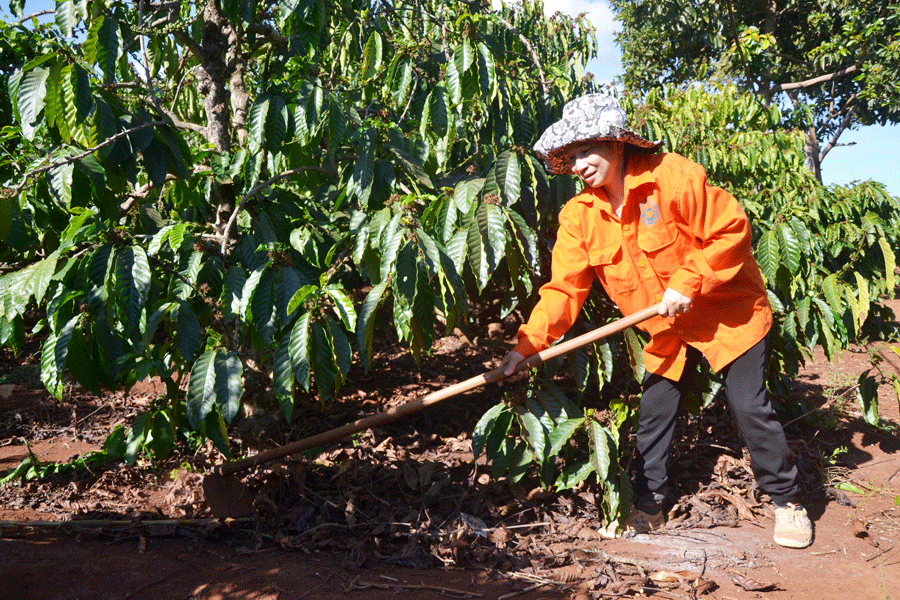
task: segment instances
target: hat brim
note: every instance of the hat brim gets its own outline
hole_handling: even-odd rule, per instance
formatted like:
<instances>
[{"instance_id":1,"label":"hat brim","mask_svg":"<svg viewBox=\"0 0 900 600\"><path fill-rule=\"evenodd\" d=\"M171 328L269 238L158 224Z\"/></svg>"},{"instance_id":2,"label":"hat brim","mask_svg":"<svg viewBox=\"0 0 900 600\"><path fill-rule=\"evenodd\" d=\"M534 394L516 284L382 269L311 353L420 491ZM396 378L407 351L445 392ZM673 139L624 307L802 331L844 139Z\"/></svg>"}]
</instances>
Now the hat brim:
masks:
<instances>
[{"instance_id":1,"label":"hat brim","mask_svg":"<svg viewBox=\"0 0 900 600\"><path fill-rule=\"evenodd\" d=\"M631 130L613 126L612 131L607 135L596 137L588 137L571 141L544 154L538 152L538 157L544 162L548 171L555 174L566 175L572 175L571 160L571 155L575 146L588 142L622 141L643 151L654 152L658 151L662 145L662 141L653 142L644 138Z\"/></svg>"}]
</instances>

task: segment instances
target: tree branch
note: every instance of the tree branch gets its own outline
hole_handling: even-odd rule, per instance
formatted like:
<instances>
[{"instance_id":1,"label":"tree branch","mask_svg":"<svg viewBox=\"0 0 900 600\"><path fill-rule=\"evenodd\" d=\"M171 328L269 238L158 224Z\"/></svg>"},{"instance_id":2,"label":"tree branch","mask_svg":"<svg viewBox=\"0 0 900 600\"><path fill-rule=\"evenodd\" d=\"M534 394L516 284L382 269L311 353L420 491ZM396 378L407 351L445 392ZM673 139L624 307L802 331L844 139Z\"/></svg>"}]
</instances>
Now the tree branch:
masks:
<instances>
[{"instance_id":1,"label":"tree branch","mask_svg":"<svg viewBox=\"0 0 900 600\"><path fill-rule=\"evenodd\" d=\"M821 151L819 155L819 162L821 163L830 150L837 146L837 141L840 136L850 125L852 118L855 113L856 106L854 105L848 109L836 132L826 146Z\"/></svg>"},{"instance_id":2,"label":"tree branch","mask_svg":"<svg viewBox=\"0 0 900 600\"><path fill-rule=\"evenodd\" d=\"M146 200L152 190L156 187L150 181L137 189L126 194L127 200L120 205L120 217L125 215L131 209L135 203L142 200ZM195 165L193 172L191 173L191 177L209 171L209 167L204 164L199 165ZM166 182L177 180L179 178L171 173L167 173L165 179Z\"/></svg>"},{"instance_id":3,"label":"tree branch","mask_svg":"<svg viewBox=\"0 0 900 600\"><path fill-rule=\"evenodd\" d=\"M194 57L202 64L204 57L201 47L196 43L195 43L191 37L184 32L179 30L176 30L172 32L178 41L185 45Z\"/></svg>"},{"instance_id":4,"label":"tree branch","mask_svg":"<svg viewBox=\"0 0 900 600\"><path fill-rule=\"evenodd\" d=\"M250 97L246 89L244 79L247 69L246 58L236 43L233 50L233 54L229 54L229 63L232 68L229 80L230 98L232 117L232 124L240 144L246 144L248 138L247 123L248 112L250 103Z\"/></svg>"},{"instance_id":5,"label":"tree branch","mask_svg":"<svg viewBox=\"0 0 900 600\"><path fill-rule=\"evenodd\" d=\"M793 63L799 65L807 65L807 62L790 55L780 52L775 52L774 54L779 57L785 60Z\"/></svg>"},{"instance_id":6,"label":"tree branch","mask_svg":"<svg viewBox=\"0 0 900 600\"><path fill-rule=\"evenodd\" d=\"M825 82L842 78L854 74L860 70L859 65L853 65L845 69L830 74L799 82L776 85L771 88L772 93L776 93L805 88L810 87Z\"/></svg>"},{"instance_id":7,"label":"tree branch","mask_svg":"<svg viewBox=\"0 0 900 600\"><path fill-rule=\"evenodd\" d=\"M17 24L22 24L27 21L31 19L46 15L55 13L55 9L46 9L34 13L24 17L18 20Z\"/></svg>"},{"instance_id":8,"label":"tree branch","mask_svg":"<svg viewBox=\"0 0 900 600\"><path fill-rule=\"evenodd\" d=\"M260 23L250 23L247 27L247 32L259 35L267 39L267 40L283 49L288 47L289 43L289 39L281 35L275 28L268 24Z\"/></svg>"},{"instance_id":9,"label":"tree branch","mask_svg":"<svg viewBox=\"0 0 900 600\"><path fill-rule=\"evenodd\" d=\"M495 14L496 19L502 24L511 32L516 35L523 44L527 50L533 63L537 67L539 79L541 84L544 95L549 94L549 86L538 55L531 43L521 32L499 14Z\"/></svg>"},{"instance_id":10,"label":"tree branch","mask_svg":"<svg viewBox=\"0 0 900 600\"><path fill-rule=\"evenodd\" d=\"M58 167L75 162L87 156L125 136L147 128L167 125L168 123L164 121L153 121L120 132L108 138L99 144L80 153L71 157L48 164L26 173L23 177L23 182L14 190L17 195L22 191L30 178Z\"/></svg>"},{"instance_id":11,"label":"tree branch","mask_svg":"<svg viewBox=\"0 0 900 600\"><path fill-rule=\"evenodd\" d=\"M180 94L182 87L188 76L192 74L200 65L195 65L186 71L177 85L170 105L174 108Z\"/></svg>"},{"instance_id":12,"label":"tree branch","mask_svg":"<svg viewBox=\"0 0 900 600\"><path fill-rule=\"evenodd\" d=\"M322 167L316 166L305 166L285 171L276 175L265 181L258 184L249 190L242 198L231 214L222 232L221 249L222 254L225 254L230 237L230 232L239 213L247 201L254 197L258 192L281 179L304 172L315 171L334 177L334 173Z\"/></svg>"},{"instance_id":13,"label":"tree branch","mask_svg":"<svg viewBox=\"0 0 900 600\"><path fill-rule=\"evenodd\" d=\"M152 183L147 183L140 188L128 194L127 193L128 199L120 205L119 214L120 218L129 212L132 207L139 201L144 200L148 197L150 192L154 187ZM167 172L165 180L167 182L177 179L177 177Z\"/></svg>"},{"instance_id":14,"label":"tree branch","mask_svg":"<svg viewBox=\"0 0 900 600\"><path fill-rule=\"evenodd\" d=\"M414 36L414 32L409 28L401 17L397 13L393 6L389 5L391 4L385 0L380 0L380 4L385 11L391 15L397 22L410 36ZM385 19L385 21L390 28L390 19Z\"/></svg>"},{"instance_id":15,"label":"tree branch","mask_svg":"<svg viewBox=\"0 0 900 600\"><path fill-rule=\"evenodd\" d=\"M205 136L207 128L201 125L181 120L173 111L165 108L157 97L140 96L140 100L149 107L151 107L157 111L160 117L164 117L169 119L171 124L177 128L197 132Z\"/></svg>"}]
</instances>

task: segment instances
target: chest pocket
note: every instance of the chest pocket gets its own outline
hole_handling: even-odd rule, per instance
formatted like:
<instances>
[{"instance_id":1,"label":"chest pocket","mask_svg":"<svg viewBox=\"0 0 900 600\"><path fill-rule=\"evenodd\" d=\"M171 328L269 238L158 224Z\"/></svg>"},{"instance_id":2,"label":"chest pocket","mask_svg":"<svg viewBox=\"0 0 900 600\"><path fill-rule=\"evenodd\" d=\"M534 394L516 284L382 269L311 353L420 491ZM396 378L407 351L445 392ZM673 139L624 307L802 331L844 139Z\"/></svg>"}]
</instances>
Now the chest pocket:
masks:
<instances>
[{"instance_id":1,"label":"chest pocket","mask_svg":"<svg viewBox=\"0 0 900 600\"><path fill-rule=\"evenodd\" d=\"M678 269L682 260L680 256L680 245L677 229L672 221L662 221L652 226L642 225L638 231L637 242L640 249L649 260L656 273L665 278Z\"/></svg>"},{"instance_id":2,"label":"chest pocket","mask_svg":"<svg viewBox=\"0 0 900 600\"><path fill-rule=\"evenodd\" d=\"M607 292L611 298L633 291L637 286L637 274L632 272L623 259L623 253L621 247L612 249L590 250L589 255L590 265L594 270Z\"/></svg>"}]
</instances>

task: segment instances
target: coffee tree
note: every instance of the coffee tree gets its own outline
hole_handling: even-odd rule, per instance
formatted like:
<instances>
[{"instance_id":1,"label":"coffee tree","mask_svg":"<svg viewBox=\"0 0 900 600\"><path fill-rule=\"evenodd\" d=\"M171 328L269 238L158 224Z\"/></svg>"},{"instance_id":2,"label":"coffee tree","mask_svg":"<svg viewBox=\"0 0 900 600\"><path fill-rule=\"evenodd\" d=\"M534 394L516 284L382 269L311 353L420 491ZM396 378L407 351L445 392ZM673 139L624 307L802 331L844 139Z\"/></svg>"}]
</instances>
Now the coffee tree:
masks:
<instances>
[{"instance_id":1,"label":"coffee tree","mask_svg":"<svg viewBox=\"0 0 900 600\"><path fill-rule=\"evenodd\" d=\"M560 15L547 18L533 2L494 13L474 3L429 1L332 3L319 0L95 3L61 0L49 24L22 15L22 2L9 5L18 21L2 23L3 70L0 249L0 342L20 350L27 332L43 334L41 380L58 399L67 391L65 373L89 390L130 385L150 375L166 382L168 395L112 439L131 462L144 450L165 457L179 436L195 431L229 454L227 428L251 394L270 391L290 421L295 393L313 393L324 399L343 386L355 359L368 369L375 331L392 330L416 357L429 350L436 335L468 322L470 305L489 299L507 313L531 295L540 253L538 238L554 217L556 200L542 168L527 149L564 99L590 88L579 71L596 44L587 21Z\"/></svg>"}]
</instances>

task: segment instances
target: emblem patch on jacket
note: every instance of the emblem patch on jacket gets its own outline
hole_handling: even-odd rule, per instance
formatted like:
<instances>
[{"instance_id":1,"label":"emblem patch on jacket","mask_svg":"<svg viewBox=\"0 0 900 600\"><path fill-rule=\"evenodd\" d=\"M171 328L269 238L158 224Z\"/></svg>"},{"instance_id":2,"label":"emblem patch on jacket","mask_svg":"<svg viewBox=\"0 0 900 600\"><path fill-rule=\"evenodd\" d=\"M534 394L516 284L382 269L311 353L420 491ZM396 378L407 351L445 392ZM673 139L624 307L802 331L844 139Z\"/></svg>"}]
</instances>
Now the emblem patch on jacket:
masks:
<instances>
[{"instance_id":1,"label":"emblem patch on jacket","mask_svg":"<svg viewBox=\"0 0 900 600\"><path fill-rule=\"evenodd\" d=\"M647 198L639 205L641 217L641 222L646 226L653 226L659 221L661 214L658 204L651 198Z\"/></svg>"}]
</instances>

